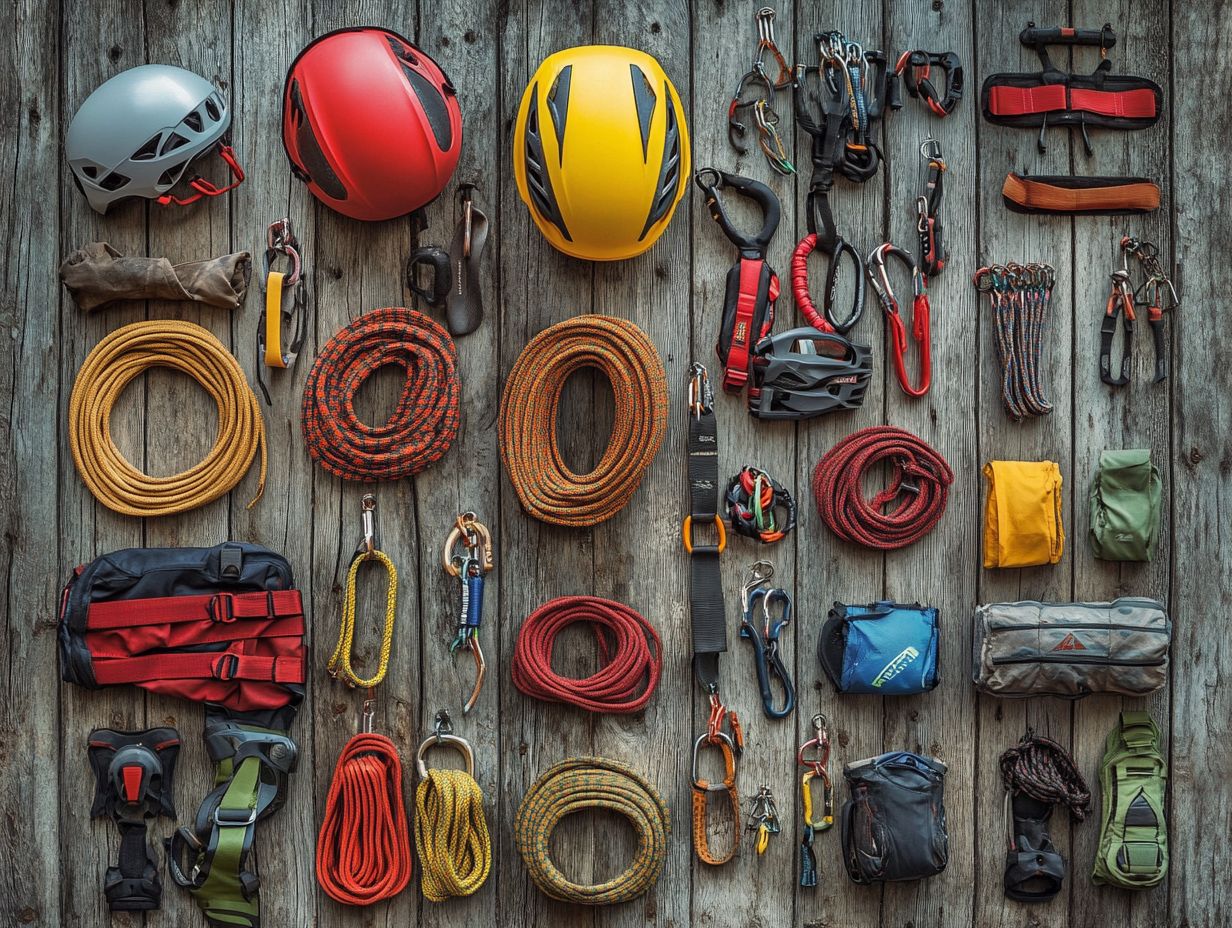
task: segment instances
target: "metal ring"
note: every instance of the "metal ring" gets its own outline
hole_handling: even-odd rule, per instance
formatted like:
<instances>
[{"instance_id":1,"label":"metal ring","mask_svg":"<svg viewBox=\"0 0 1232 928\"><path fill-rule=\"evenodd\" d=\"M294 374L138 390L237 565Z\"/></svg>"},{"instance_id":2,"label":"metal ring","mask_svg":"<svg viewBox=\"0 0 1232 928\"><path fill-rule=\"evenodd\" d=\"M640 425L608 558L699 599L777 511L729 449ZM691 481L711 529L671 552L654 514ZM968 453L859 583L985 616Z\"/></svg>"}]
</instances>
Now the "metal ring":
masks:
<instances>
[{"instance_id":1,"label":"metal ring","mask_svg":"<svg viewBox=\"0 0 1232 928\"><path fill-rule=\"evenodd\" d=\"M469 743L463 738L450 734L432 734L421 743L415 755L417 771L421 779L426 779L428 775L424 757L428 749L439 744L453 746L463 757L465 762L467 775L474 777L474 758L473 751Z\"/></svg>"}]
</instances>

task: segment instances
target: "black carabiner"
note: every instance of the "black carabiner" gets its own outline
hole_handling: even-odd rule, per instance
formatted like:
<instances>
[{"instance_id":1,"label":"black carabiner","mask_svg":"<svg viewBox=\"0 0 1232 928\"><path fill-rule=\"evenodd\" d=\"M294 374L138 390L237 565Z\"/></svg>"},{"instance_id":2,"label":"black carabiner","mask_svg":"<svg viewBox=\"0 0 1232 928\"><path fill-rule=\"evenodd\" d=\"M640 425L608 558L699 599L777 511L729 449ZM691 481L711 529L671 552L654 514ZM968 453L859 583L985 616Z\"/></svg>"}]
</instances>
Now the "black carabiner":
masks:
<instances>
[{"instance_id":1,"label":"black carabiner","mask_svg":"<svg viewBox=\"0 0 1232 928\"><path fill-rule=\"evenodd\" d=\"M428 304L433 307L442 307L451 288L451 263L449 254L438 246L424 246L414 250L408 261L406 274L408 287ZM431 272L431 286L427 288L419 287L417 280L417 270L420 265L428 267Z\"/></svg>"},{"instance_id":2,"label":"black carabiner","mask_svg":"<svg viewBox=\"0 0 1232 928\"><path fill-rule=\"evenodd\" d=\"M707 208L712 218L720 227L726 236L740 251L742 256L763 257L780 221L781 209L779 199L768 186L756 180L710 168L702 168L695 173L695 183L704 194ZM760 231L754 235L748 235L736 229L732 224L725 210L719 191L727 187L756 203L761 209L763 221Z\"/></svg>"},{"instance_id":3,"label":"black carabiner","mask_svg":"<svg viewBox=\"0 0 1232 928\"><path fill-rule=\"evenodd\" d=\"M785 590L760 588L751 591L748 598L748 611L743 617L740 629L740 637L749 641L753 648L755 667L764 714L770 719L780 719L788 717L795 708L796 695L794 685L779 652L778 645L782 628L791 621L791 600ZM767 618L768 629L759 628L751 616L759 602ZM783 604L783 612L777 621L769 624L769 603L777 600ZM783 693L783 705L779 708L775 704L771 678L776 678Z\"/></svg>"},{"instance_id":4,"label":"black carabiner","mask_svg":"<svg viewBox=\"0 0 1232 928\"><path fill-rule=\"evenodd\" d=\"M922 100L937 117L944 117L953 112L962 97L965 80L960 58L953 52L938 53L919 50L903 52L896 65L895 72L901 76L909 97ZM934 66L942 71L945 78L944 93L940 92L932 82L931 73Z\"/></svg>"},{"instance_id":5,"label":"black carabiner","mask_svg":"<svg viewBox=\"0 0 1232 928\"><path fill-rule=\"evenodd\" d=\"M749 128L737 118L740 111L753 108L758 102L765 100L769 106L774 106L774 85L762 69L756 67L742 76L731 99L728 114L728 126L729 142L738 154L746 154L749 149L742 141ZM764 90L752 99L744 99L747 90L754 81L760 81Z\"/></svg>"}]
</instances>

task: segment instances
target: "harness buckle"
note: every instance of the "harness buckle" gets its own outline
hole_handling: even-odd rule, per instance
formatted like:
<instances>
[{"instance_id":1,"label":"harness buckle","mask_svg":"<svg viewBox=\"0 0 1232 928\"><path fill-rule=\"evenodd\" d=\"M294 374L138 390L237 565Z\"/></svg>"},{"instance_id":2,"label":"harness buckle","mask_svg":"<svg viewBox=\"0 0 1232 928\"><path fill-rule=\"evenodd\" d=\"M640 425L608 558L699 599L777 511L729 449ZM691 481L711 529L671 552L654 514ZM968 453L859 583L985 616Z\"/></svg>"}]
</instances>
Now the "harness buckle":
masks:
<instances>
[{"instance_id":1,"label":"harness buckle","mask_svg":"<svg viewBox=\"0 0 1232 928\"><path fill-rule=\"evenodd\" d=\"M225 652L215 661L211 669L213 678L227 683L235 678L240 668L239 655L231 652Z\"/></svg>"},{"instance_id":2,"label":"harness buckle","mask_svg":"<svg viewBox=\"0 0 1232 928\"><path fill-rule=\"evenodd\" d=\"M233 593L220 592L211 596L207 609L211 620L216 623L230 624L236 622L235 607L235 598Z\"/></svg>"},{"instance_id":3,"label":"harness buckle","mask_svg":"<svg viewBox=\"0 0 1232 928\"><path fill-rule=\"evenodd\" d=\"M214 810L213 819L214 824L219 827L248 827L256 822L258 815L256 807L234 810L226 810L219 806Z\"/></svg>"}]
</instances>

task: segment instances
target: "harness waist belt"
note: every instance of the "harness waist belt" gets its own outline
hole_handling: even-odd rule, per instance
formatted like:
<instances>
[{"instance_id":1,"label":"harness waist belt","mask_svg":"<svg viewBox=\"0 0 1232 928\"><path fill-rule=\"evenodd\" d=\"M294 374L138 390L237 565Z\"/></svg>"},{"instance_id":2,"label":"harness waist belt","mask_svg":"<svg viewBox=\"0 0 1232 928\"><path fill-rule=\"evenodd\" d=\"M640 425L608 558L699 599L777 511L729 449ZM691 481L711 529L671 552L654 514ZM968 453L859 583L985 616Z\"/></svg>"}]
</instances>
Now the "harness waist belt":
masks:
<instances>
[{"instance_id":1,"label":"harness waist belt","mask_svg":"<svg viewBox=\"0 0 1232 928\"><path fill-rule=\"evenodd\" d=\"M1158 117L1158 100L1155 92L1148 86L1119 91L1110 91L1068 87L1062 84L1046 84L1041 86L1025 87L1006 85L993 85L988 88L988 107L993 116L1017 116L1077 112L1124 119L1149 119L1153 121Z\"/></svg>"},{"instance_id":2,"label":"harness waist belt","mask_svg":"<svg viewBox=\"0 0 1232 928\"><path fill-rule=\"evenodd\" d=\"M1032 214L1129 215L1146 213L1159 209L1161 197L1159 185L1145 177L1041 176L1028 177L1010 172L1004 182L1002 192L1004 205L1013 212Z\"/></svg>"}]
</instances>

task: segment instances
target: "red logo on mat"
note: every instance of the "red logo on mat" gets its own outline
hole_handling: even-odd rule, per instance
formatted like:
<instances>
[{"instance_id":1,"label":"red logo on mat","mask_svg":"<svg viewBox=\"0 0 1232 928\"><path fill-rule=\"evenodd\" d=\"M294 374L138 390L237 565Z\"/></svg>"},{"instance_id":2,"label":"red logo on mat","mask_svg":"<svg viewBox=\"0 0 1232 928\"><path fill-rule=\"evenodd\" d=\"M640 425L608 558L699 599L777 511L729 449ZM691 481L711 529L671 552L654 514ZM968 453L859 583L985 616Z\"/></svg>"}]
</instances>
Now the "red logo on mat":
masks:
<instances>
[{"instance_id":1,"label":"red logo on mat","mask_svg":"<svg viewBox=\"0 0 1232 928\"><path fill-rule=\"evenodd\" d=\"M1068 633L1051 651L1066 651L1085 650L1086 648L1076 636L1072 633Z\"/></svg>"}]
</instances>

